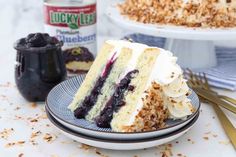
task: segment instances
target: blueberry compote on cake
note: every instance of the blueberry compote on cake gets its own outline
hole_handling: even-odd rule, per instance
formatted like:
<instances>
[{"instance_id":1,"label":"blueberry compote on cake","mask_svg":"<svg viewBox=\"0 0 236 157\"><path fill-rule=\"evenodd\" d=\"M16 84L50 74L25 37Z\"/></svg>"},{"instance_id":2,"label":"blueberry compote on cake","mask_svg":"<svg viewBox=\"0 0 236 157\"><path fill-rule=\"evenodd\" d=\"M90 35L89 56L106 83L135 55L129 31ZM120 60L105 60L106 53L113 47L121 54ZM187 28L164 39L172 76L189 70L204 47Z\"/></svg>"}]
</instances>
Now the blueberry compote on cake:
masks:
<instances>
[{"instance_id":1,"label":"blueberry compote on cake","mask_svg":"<svg viewBox=\"0 0 236 157\"><path fill-rule=\"evenodd\" d=\"M173 119L182 119L192 114L194 110L190 100L186 97L189 93L189 89L183 77L182 70L176 63L177 59L172 53L156 47L150 47L146 45L124 41L109 40L105 43L100 52L95 60L84 81L81 85L68 108L72 111L77 118L83 118L94 123L99 127L106 128L110 128L114 131L121 132L135 132L155 130L160 128L165 127L165 122L168 118Z\"/></svg>"},{"instance_id":2,"label":"blueberry compote on cake","mask_svg":"<svg viewBox=\"0 0 236 157\"><path fill-rule=\"evenodd\" d=\"M117 86L114 93L110 99L109 99L104 108L101 112L99 116L95 119L97 126L105 128L109 128L110 127L110 123L113 117L113 113L116 112L118 112L121 107L125 105L124 96L125 92L128 90L132 91L133 89L134 91L134 86L130 85L131 79L136 75L134 74L138 73L138 70L134 70L132 71L127 73L125 77L123 78Z\"/></svg>"},{"instance_id":3,"label":"blueberry compote on cake","mask_svg":"<svg viewBox=\"0 0 236 157\"><path fill-rule=\"evenodd\" d=\"M110 72L115 61L114 57L114 55L108 63L107 63L105 68L102 74L98 79L95 84L90 94L91 95L86 96L84 100L81 104L81 106L77 108L74 112L75 117L80 118L84 118L85 116L95 103L96 103L98 95L101 94L101 89L107 78Z\"/></svg>"}]
</instances>

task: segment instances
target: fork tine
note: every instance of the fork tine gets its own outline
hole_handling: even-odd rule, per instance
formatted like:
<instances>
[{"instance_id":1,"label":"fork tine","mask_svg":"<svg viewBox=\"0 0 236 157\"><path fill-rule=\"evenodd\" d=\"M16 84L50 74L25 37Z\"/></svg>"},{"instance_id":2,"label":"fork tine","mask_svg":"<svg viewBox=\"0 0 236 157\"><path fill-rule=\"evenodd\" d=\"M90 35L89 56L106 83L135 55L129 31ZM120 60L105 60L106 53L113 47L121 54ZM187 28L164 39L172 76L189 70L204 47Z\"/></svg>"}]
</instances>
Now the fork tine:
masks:
<instances>
[{"instance_id":1,"label":"fork tine","mask_svg":"<svg viewBox=\"0 0 236 157\"><path fill-rule=\"evenodd\" d=\"M188 86L191 86L189 87L194 88L195 85L192 83L193 82L188 80L187 82Z\"/></svg>"},{"instance_id":2,"label":"fork tine","mask_svg":"<svg viewBox=\"0 0 236 157\"><path fill-rule=\"evenodd\" d=\"M189 78L189 79L193 81L194 79L194 75L192 71L188 68L185 70L189 72L185 72L188 74Z\"/></svg>"},{"instance_id":3,"label":"fork tine","mask_svg":"<svg viewBox=\"0 0 236 157\"><path fill-rule=\"evenodd\" d=\"M199 77L198 77L200 80L201 86L203 89L210 90L210 89L207 79L205 75L205 73L199 73Z\"/></svg>"},{"instance_id":4,"label":"fork tine","mask_svg":"<svg viewBox=\"0 0 236 157\"><path fill-rule=\"evenodd\" d=\"M201 85L201 80L200 80L198 75L197 74L193 74L194 78L196 81L197 84L198 82L198 85Z\"/></svg>"},{"instance_id":5,"label":"fork tine","mask_svg":"<svg viewBox=\"0 0 236 157\"><path fill-rule=\"evenodd\" d=\"M187 78L189 85L190 83L192 87L193 85L194 87L195 83L193 80L193 78L192 74L193 74L191 70L188 68L187 67L184 71L184 74L189 78Z\"/></svg>"},{"instance_id":6,"label":"fork tine","mask_svg":"<svg viewBox=\"0 0 236 157\"><path fill-rule=\"evenodd\" d=\"M204 89L206 89L209 87L205 85L205 80L201 77L201 73L197 74L199 75L193 73L189 68L187 68L186 72L190 78L189 77L189 82L191 82L192 86L195 87L200 87Z\"/></svg>"},{"instance_id":7,"label":"fork tine","mask_svg":"<svg viewBox=\"0 0 236 157\"><path fill-rule=\"evenodd\" d=\"M208 80L205 73L203 73L203 77L205 84L205 85L209 90L210 88L208 81Z\"/></svg>"},{"instance_id":8,"label":"fork tine","mask_svg":"<svg viewBox=\"0 0 236 157\"><path fill-rule=\"evenodd\" d=\"M197 84L202 87L203 87L204 82L203 81L201 78L200 73L198 74L194 74L192 71L192 75L194 76L192 76L194 81L197 83L195 84Z\"/></svg>"}]
</instances>

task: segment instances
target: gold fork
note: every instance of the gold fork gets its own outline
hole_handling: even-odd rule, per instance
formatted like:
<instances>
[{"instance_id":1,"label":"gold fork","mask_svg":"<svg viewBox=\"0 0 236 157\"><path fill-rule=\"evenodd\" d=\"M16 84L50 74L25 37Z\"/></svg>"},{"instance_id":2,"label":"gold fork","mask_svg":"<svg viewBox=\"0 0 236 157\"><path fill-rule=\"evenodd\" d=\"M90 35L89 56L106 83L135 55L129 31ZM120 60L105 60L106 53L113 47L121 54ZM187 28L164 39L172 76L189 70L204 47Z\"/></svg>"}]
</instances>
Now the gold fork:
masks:
<instances>
[{"instance_id":1,"label":"gold fork","mask_svg":"<svg viewBox=\"0 0 236 157\"><path fill-rule=\"evenodd\" d=\"M204 101L209 103L212 104L213 107L219 119L221 124L222 124L223 128L225 131L230 140L236 150L236 130L230 121L224 113L217 104L212 103L214 102L208 101L206 99L202 98ZM204 73L204 80L200 79L199 80L198 84L199 83L201 82L201 86L204 86L206 90L207 88L209 91L209 86L208 81ZM193 76L190 80L191 84L190 82L191 86L194 81L193 79L198 79L196 76L194 78Z\"/></svg>"},{"instance_id":2,"label":"gold fork","mask_svg":"<svg viewBox=\"0 0 236 157\"><path fill-rule=\"evenodd\" d=\"M199 73L199 76L195 74L189 69L186 70L188 71L184 72L189 75L190 78L195 80L196 84L197 84L203 88L204 89L208 90L208 91L213 93L213 94L217 95L217 97L221 98L221 99L231 103L234 105L236 105L236 99L234 99L230 97L223 95L221 95L216 92L212 90L207 81L207 85L203 83L202 84L201 77L203 75L204 80L207 80L205 73Z\"/></svg>"},{"instance_id":3,"label":"gold fork","mask_svg":"<svg viewBox=\"0 0 236 157\"><path fill-rule=\"evenodd\" d=\"M215 103L219 105L236 114L236 107L232 106L231 104L226 102L226 101L221 100L217 95L213 94L212 93L207 90L209 89L207 89L209 85L208 82L202 80L201 78L197 78L197 76L193 76L187 81L189 82L187 82L190 87L194 89L194 90L197 94L205 99L207 99L207 100ZM198 82L196 82L196 79L198 79ZM203 87L204 85L204 89Z\"/></svg>"}]
</instances>

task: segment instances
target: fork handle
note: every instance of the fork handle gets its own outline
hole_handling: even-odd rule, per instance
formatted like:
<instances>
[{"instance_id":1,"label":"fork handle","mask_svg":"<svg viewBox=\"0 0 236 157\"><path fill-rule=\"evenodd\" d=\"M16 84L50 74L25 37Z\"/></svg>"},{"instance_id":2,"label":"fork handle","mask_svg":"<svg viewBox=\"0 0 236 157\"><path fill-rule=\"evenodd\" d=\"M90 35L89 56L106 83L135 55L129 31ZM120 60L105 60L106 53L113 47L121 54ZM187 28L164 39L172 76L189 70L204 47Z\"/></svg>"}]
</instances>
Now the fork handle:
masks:
<instances>
[{"instance_id":1,"label":"fork handle","mask_svg":"<svg viewBox=\"0 0 236 157\"><path fill-rule=\"evenodd\" d=\"M207 90L213 94L214 94L220 98L233 104L234 105L236 105L236 99L223 95L221 95L216 92L212 90L206 89Z\"/></svg>"},{"instance_id":2,"label":"fork handle","mask_svg":"<svg viewBox=\"0 0 236 157\"><path fill-rule=\"evenodd\" d=\"M218 105L214 104L212 105L220 121L220 122L222 125L232 144L236 150L236 130L230 121L226 116L223 111L222 111Z\"/></svg>"},{"instance_id":3,"label":"fork handle","mask_svg":"<svg viewBox=\"0 0 236 157\"><path fill-rule=\"evenodd\" d=\"M215 95L210 93L205 90L198 88L194 88L194 91L200 96L206 99L219 105L227 109L235 114L236 114L236 108L230 104L225 101L224 101Z\"/></svg>"},{"instance_id":4,"label":"fork handle","mask_svg":"<svg viewBox=\"0 0 236 157\"><path fill-rule=\"evenodd\" d=\"M222 95L218 95L221 99L225 100L233 104L234 105L236 105L236 99L234 99L230 97Z\"/></svg>"}]
</instances>

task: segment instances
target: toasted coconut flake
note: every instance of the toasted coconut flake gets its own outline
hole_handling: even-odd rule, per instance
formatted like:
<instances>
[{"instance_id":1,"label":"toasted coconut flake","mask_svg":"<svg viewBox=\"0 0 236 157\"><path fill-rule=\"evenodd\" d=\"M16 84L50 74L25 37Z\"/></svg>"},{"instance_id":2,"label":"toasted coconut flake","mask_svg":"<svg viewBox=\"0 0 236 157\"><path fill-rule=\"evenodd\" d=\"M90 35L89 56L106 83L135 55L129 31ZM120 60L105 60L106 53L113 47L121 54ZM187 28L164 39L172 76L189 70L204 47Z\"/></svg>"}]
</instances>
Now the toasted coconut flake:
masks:
<instances>
[{"instance_id":1,"label":"toasted coconut flake","mask_svg":"<svg viewBox=\"0 0 236 157\"><path fill-rule=\"evenodd\" d=\"M168 117L168 110L164 107L162 98L161 93L161 89L160 85L154 82L153 82L150 88L149 90L148 88L145 98L142 99L144 104L143 108L139 111L140 112L136 115L134 124L130 126L124 126L123 129L124 130L127 132L139 132L157 130L157 129L165 127L165 121Z\"/></svg>"},{"instance_id":2,"label":"toasted coconut flake","mask_svg":"<svg viewBox=\"0 0 236 157\"><path fill-rule=\"evenodd\" d=\"M205 0L200 3L195 3L191 1L186 3L182 0L140 0L127 0L123 3L118 5L120 10L121 14L126 16L130 19L136 21L144 23L149 23L156 24L154 23L181 25L189 27L236 27L236 8L233 6L224 7L220 7L215 0Z\"/></svg>"}]
</instances>

